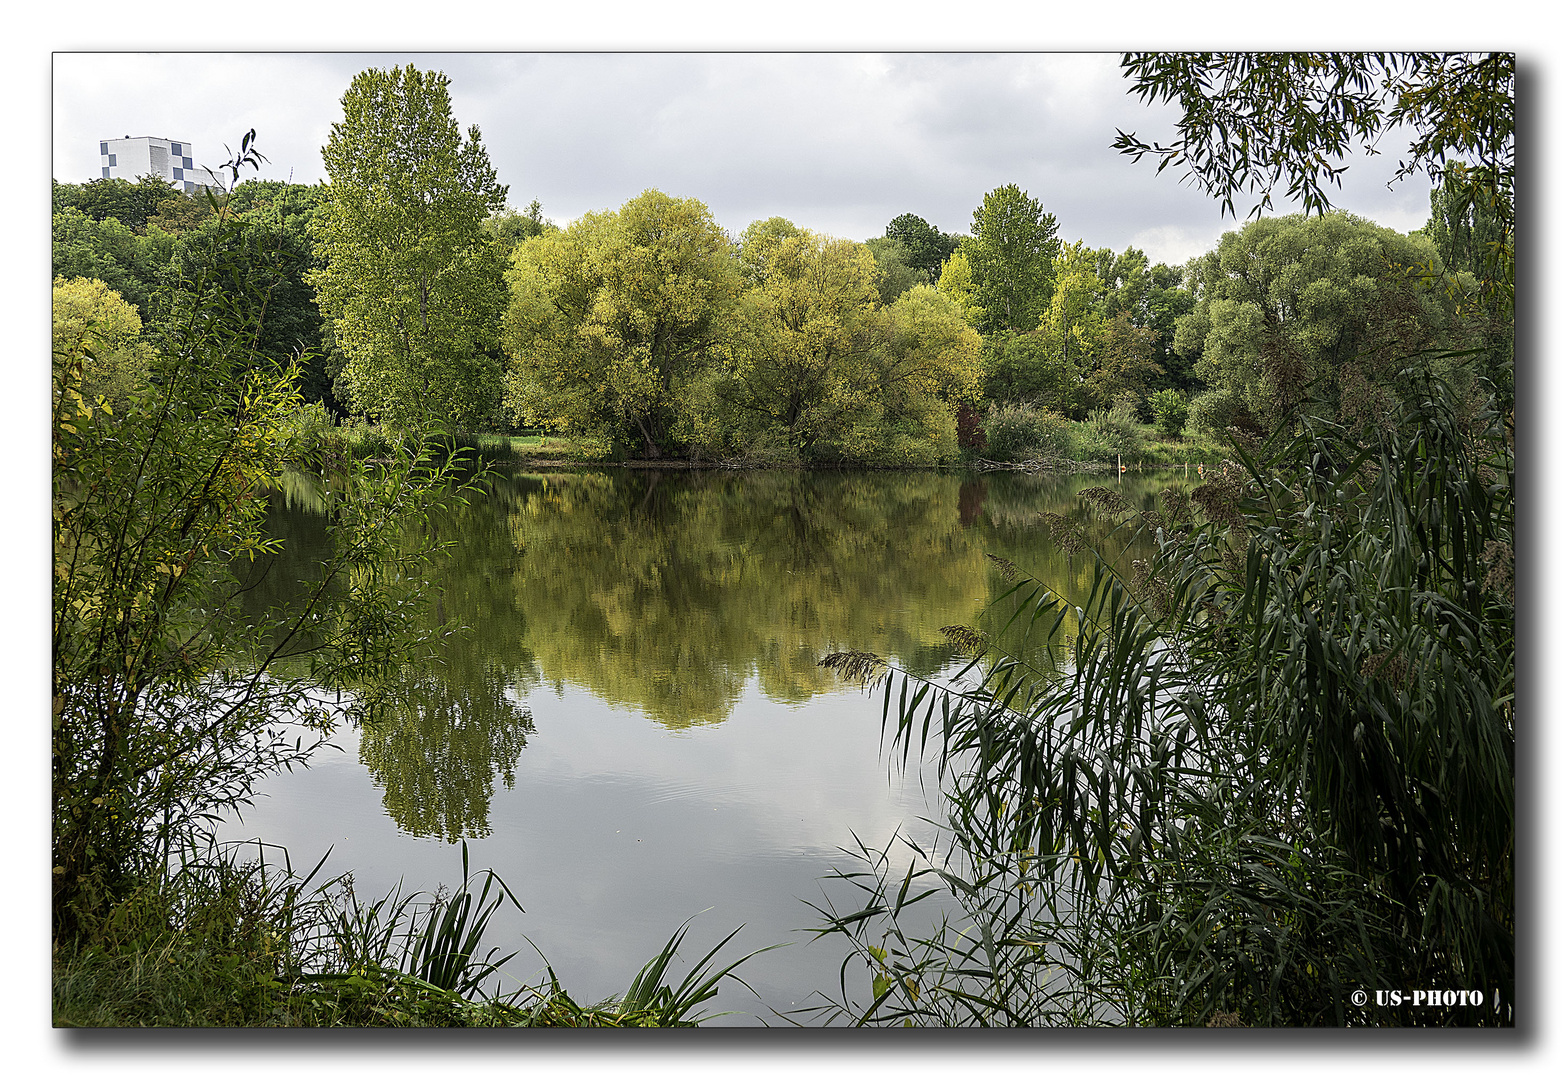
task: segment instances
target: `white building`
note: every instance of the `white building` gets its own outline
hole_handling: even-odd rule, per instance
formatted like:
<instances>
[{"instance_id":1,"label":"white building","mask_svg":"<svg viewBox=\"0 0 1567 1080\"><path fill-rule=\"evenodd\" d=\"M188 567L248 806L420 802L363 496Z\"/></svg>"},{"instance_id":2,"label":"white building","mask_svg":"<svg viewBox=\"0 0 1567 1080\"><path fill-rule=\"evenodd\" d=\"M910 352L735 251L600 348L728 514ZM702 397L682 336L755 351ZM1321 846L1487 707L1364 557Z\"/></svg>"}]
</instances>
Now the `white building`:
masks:
<instances>
[{"instance_id":1,"label":"white building","mask_svg":"<svg viewBox=\"0 0 1567 1080\"><path fill-rule=\"evenodd\" d=\"M194 164L191 143L153 137L127 137L100 141L101 178L117 177L132 181L149 174L171 181L188 194L204 187L221 187L220 181L210 170Z\"/></svg>"}]
</instances>

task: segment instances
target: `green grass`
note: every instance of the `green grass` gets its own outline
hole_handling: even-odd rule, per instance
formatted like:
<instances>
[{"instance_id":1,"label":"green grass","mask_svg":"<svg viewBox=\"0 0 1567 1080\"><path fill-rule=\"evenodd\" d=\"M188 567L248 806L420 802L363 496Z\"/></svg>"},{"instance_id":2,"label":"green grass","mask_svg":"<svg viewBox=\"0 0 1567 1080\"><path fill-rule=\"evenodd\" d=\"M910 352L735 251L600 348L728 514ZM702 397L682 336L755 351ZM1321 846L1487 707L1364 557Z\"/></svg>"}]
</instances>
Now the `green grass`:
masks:
<instances>
[{"instance_id":1,"label":"green grass","mask_svg":"<svg viewBox=\"0 0 1567 1080\"><path fill-rule=\"evenodd\" d=\"M73 939L54 942L51 1014L56 1027L693 1027L710 1018L697 1010L726 978L745 983L733 972L754 953L720 966L715 959L739 929L722 939L674 986L668 976L689 925L683 925L633 979L625 995L582 1006L561 985L546 961L547 979L503 993L500 966L515 957L481 949L489 919L503 901L517 899L491 870L469 874L464 847L464 884L455 892L401 894L399 889L375 902L358 902L347 878L310 888L313 871L302 878L224 859L182 867L160 882L145 884L111 908L106 918Z\"/></svg>"},{"instance_id":2,"label":"green grass","mask_svg":"<svg viewBox=\"0 0 1567 1080\"><path fill-rule=\"evenodd\" d=\"M1142 446L1137 452L1123 456L1123 463L1129 465L1145 465L1178 466L1188 464L1214 465L1233 455L1234 451L1221 440L1205 433L1196 433L1190 426L1179 438L1162 435L1154 425L1140 425L1143 436Z\"/></svg>"}]
</instances>

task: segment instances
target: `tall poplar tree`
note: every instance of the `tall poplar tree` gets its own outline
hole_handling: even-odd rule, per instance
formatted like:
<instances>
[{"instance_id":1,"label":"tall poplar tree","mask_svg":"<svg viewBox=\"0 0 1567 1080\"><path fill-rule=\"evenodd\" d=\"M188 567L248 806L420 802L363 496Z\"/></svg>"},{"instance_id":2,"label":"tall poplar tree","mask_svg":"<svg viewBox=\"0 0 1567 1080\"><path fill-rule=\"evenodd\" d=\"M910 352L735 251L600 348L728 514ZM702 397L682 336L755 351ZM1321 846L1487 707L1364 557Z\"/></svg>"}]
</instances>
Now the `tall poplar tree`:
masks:
<instances>
[{"instance_id":1,"label":"tall poplar tree","mask_svg":"<svg viewBox=\"0 0 1567 1080\"><path fill-rule=\"evenodd\" d=\"M973 214L972 236L963 238L959 250L966 256L972 275L975 300L984 313L979 327L985 334L1007 329L1025 331L1036 328L1051 299L1053 263L1061 248L1055 216L1044 212L1041 204L1015 185L1007 184L988 193Z\"/></svg>"},{"instance_id":2,"label":"tall poplar tree","mask_svg":"<svg viewBox=\"0 0 1567 1080\"><path fill-rule=\"evenodd\" d=\"M420 71L411 65L390 70L370 69L358 74L342 99L343 119L335 124L322 156L331 182L313 229L325 267L311 275L321 310L331 321L336 346L347 360L339 380L354 411L396 425L431 410L440 419L468 428L488 421L499 404L503 365L496 336L506 301L503 251L483 230L484 219L505 207L507 187L499 184L475 125L464 140L452 113L445 73Z\"/></svg>"}]
</instances>

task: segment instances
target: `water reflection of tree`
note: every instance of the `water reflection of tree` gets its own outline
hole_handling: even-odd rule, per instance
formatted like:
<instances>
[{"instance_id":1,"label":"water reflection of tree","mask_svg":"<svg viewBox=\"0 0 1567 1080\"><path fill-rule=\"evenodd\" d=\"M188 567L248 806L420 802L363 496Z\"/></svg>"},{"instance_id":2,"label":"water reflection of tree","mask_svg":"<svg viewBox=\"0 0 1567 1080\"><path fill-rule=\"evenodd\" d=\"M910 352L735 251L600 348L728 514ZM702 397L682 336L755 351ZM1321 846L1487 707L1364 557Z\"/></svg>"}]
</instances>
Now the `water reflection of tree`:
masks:
<instances>
[{"instance_id":1,"label":"water reflection of tree","mask_svg":"<svg viewBox=\"0 0 1567 1080\"><path fill-rule=\"evenodd\" d=\"M773 700L799 702L835 686L816 663L827 653L842 648L874 650L922 671L937 671L955 656L939 632L942 625L976 622L1001 581L984 554L990 552L1072 581L1092 572L1051 549L1039 517L1041 509L1071 509L1075 490L1089 483L1017 477L990 478L983 509L958 475L939 473L702 473L691 474L581 473L535 479L510 502L510 527L521 558L511 582L534 627L528 640L543 679L585 686L609 702L642 710L668 726L718 722L729 715L750 677Z\"/></svg>"},{"instance_id":2,"label":"water reflection of tree","mask_svg":"<svg viewBox=\"0 0 1567 1080\"><path fill-rule=\"evenodd\" d=\"M956 658L939 628L953 624L987 626L986 606L1007 584L987 553L1023 565L1070 597L1086 589L1093 570L1085 555L1069 556L1050 540L1042 512L1089 522L1076 492L1106 479L995 475L979 480L942 473L789 472L683 473L582 472L500 476L489 496L452 508L429 524L452 547L427 584L437 597L430 617L463 628L446 639L427 665L390 674L377 688L385 704L361 733L360 757L384 791L385 805L402 830L449 840L486 834L495 779L511 785L534 720L521 699L538 682L579 685L615 705L637 709L673 728L728 718L752 678L773 701L802 702L839 685L816 664L828 652L849 648L894 656L906 670L934 674ZM288 558L256 585L254 604L287 603L289 581L306 576L311 537L324 533L324 520L304 487L278 496L274 526L289 537ZM1161 485L1121 485L1140 505Z\"/></svg>"},{"instance_id":3,"label":"water reflection of tree","mask_svg":"<svg viewBox=\"0 0 1567 1080\"><path fill-rule=\"evenodd\" d=\"M489 804L497 775L509 790L515 782L515 766L534 727L529 710L510 696L508 682L501 670L469 656L453 657L467 650L448 648L449 663L429 671L407 672L387 701L387 707L362 728L359 756L383 791L383 804L401 829L414 835L439 837L449 842L489 834Z\"/></svg>"},{"instance_id":4,"label":"water reflection of tree","mask_svg":"<svg viewBox=\"0 0 1567 1080\"><path fill-rule=\"evenodd\" d=\"M514 783L516 763L534 727L529 710L519 702L519 691L537 678L526 646L527 621L514 591L494 586L494 575L505 575L518 557L506 524L506 492L499 491L489 498L452 506L425 524L450 546L421 587L434 597L427 617L450 630L425 663L401 668L355 690L375 699L378 705L360 733L360 757L384 792L384 804L399 827L415 835L440 837L449 841L487 834L490 800L497 775L509 787ZM275 560L255 568L247 601L258 609L295 603L298 581L309 579L326 532L326 504L309 478L293 474L273 497L268 524L286 542Z\"/></svg>"}]
</instances>

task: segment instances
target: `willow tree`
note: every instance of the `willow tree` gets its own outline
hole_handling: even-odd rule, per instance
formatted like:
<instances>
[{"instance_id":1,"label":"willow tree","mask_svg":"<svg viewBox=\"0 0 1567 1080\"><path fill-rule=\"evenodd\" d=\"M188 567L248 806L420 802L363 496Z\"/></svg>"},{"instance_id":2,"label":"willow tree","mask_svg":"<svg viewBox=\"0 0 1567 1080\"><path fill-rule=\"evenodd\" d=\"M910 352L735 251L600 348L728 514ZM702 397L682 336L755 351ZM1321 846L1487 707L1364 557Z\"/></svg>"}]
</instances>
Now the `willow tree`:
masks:
<instances>
[{"instance_id":1,"label":"willow tree","mask_svg":"<svg viewBox=\"0 0 1567 1080\"><path fill-rule=\"evenodd\" d=\"M517 419L626 443L640 442L645 455L656 458L674 445L688 385L710 364L722 344L740 285L740 272L728 240L703 203L648 190L613 213L589 213L565 231L532 238L517 248L506 276L512 297L505 318L505 344L513 360L508 375L507 406Z\"/></svg>"},{"instance_id":2,"label":"willow tree","mask_svg":"<svg viewBox=\"0 0 1567 1080\"><path fill-rule=\"evenodd\" d=\"M1398 402L1411 392L1408 359L1425 349L1463 345L1468 331L1447 307L1442 291L1417 272L1435 257L1431 244L1345 213L1335 212L1318 217L1296 215L1260 219L1222 237L1215 250L1194 261L1192 273L1200 297L1192 312L1177 322L1176 348L1186 355L1200 355L1195 372L1217 391L1232 395L1259 424L1270 430L1293 423L1304 406L1350 422L1380 422L1397 412ZM1467 382L1460 358L1446 357L1438 363L1440 374Z\"/></svg>"},{"instance_id":3,"label":"willow tree","mask_svg":"<svg viewBox=\"0 0 1567 1080\"><path fill-rule=\"evenodd\" d=\"M354 411L398 425L429 409L439 418L467 427L485 421L499 402L502 372L496 332L504 307L503 254L482 228L487 216L504 208L507 188L498 182L475 125L464 140L451 111L447 76L409 67L367 70L357 75L342 100L343 119L335 124L322 156L331 181L312 230L325 266L311 275L321 310L330 320L335 344L347 361L340 377Z\"/></svg>"}]
</instances>

